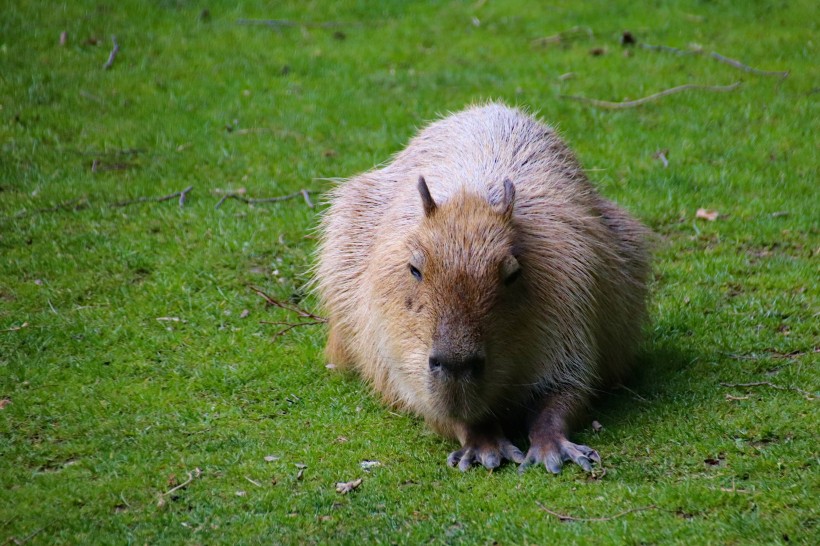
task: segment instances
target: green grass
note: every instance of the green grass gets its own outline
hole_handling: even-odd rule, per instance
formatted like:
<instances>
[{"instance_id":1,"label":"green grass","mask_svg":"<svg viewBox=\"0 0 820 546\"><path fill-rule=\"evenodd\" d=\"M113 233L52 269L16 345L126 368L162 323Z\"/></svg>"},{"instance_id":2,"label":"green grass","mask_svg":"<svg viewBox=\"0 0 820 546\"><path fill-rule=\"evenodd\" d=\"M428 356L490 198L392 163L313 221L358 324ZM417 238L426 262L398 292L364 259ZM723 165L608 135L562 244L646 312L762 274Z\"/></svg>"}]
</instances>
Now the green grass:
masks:
<instances>
[{"instance_id":1,"label":"green grass","mask_svg":"<svg viewBox=\"0 0 820 546\"><path fill-rule=\"evenodd\" d=\"M817 11L814 2L583 2L534 7L533 2L164 2L20 2L0 10L0 332L0 420L0 542L61 543L422 543L818 543L818 403L791 389L721 387L720 383L768 382L818 392L818 286ZM603 193L630 209L657 233L651 324L636 381L599 401L592 414L605 429L576 436L601 451L608 474L597 481L570 467L556 478L537 468L519 476L513 467L462 474L443 464L453 444L428 432L419 420L384 408L359 380L324 369L321 328L302 328L274 340L267 321L286 320L247 288L251 283L282 299L301 297L316 240L309 237L320 213L300 200L254 206L230 200L217 210L218 191L246 188L248 197L263 197L331 187L325 178L351 176L391 157L427 119L490 97L529 107L560 128ZM605 111L558 97L571 94L610 100L634 99L683 83L724 84L743 80L742 88L730 93L689 91L634 109ZM649 43L687 48L693 42L761 69L791 71L787 79L748 74L704 56L680 56L619 45L624 29ZM342 22L340 28L267 28L236 25L240 17ZM169 201L111 208L113 202L168 194L194 185L183 209ZM600 522L560 522L537 504L558 512L593 518L651 505L657 508ZM545 48L530 42L576 26L592 29ZM335 482L364 478L360 489L344 497L335 492ZM202 471L187 487L158 499L197 467ZM721 211L715 223L695 220L699 206ZM111 70L103 70L114 34L121 47ZM358 465L368 458L383 464L366 474ZM668 168L653 155L668 149ZM298 481L296 463L308 465Z\"/></svg>"}]
</instances>

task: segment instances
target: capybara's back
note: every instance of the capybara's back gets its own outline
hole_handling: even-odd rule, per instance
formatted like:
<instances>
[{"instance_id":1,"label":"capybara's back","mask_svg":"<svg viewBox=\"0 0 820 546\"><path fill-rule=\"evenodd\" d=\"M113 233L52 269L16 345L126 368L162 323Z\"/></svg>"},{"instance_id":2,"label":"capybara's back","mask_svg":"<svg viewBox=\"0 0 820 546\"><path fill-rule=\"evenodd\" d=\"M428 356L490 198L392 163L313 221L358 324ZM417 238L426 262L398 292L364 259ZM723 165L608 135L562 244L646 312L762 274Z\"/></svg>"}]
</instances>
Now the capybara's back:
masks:
<instances>
[{"instance_id":1,"label":"capybara's back","mask_svg":"<svg viewBox=\"0 0 820 546\"><path fill-rule=\"evenodd\" d=\"M552 129L519 110L493 103L474 107L431 124L386 166L357 176L334 188L324 220L315 284L329 320L327 356L334 364L354 366L389 402L422 415L438 431L459 438L463 448L450 454L449 462L465 470L475 462L493 468L505 458L527 464L542 462L554 473L569 459L588 469L599 459L595 450L567 441L567 421L594 389L614 382L631 364L645 316L646 281L650 269L645 227L595 191L570 151ZM528 426L531 445L526 457L510 443L504 430L510 425Z\"/></svg>"}]
</instances>

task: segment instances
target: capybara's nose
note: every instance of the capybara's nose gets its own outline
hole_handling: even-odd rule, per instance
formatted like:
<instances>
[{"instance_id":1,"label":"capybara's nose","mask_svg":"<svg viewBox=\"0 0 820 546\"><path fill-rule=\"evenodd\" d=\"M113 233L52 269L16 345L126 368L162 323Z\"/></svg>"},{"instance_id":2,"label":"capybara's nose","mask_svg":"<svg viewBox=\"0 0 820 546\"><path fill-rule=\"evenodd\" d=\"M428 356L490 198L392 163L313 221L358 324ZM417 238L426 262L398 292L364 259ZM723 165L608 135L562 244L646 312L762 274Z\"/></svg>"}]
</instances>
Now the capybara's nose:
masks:
<instances>
[{"instance_id":1,"label":"capybara's nose","mask_svg":"<svg viewBox=\"0 0 820 546\"><path fill-rule=\"evenodd\" d=\"M430 371L443 377L456 378L460 378L468 375L477 376L482 372L485 364L485 359L482 354L476 353L465 356L451 355L447 355L443 353L433 352L429 358L429 365Z\"/></svg>"}]
</instances>

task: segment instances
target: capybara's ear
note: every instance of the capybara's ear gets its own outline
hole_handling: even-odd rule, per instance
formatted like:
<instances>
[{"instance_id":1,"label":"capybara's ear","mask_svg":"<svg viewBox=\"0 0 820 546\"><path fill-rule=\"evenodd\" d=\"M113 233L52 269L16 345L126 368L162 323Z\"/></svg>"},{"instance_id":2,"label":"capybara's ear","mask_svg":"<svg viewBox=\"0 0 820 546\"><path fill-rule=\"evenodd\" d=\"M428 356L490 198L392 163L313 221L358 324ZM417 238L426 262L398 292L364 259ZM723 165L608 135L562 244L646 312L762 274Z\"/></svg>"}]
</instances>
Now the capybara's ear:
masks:
<instances>
[{"instance_id":1,"label":"capybara's ear","mask_svg":"<svg viewBox=\"0 0 820 546\"><path fill-rule=\"evenodd\" d=\"M504 216L509 217L512 215L515 198L515 186L509 178L506 178L503 183L503 195L501 200L495 206L496 211Z\"/></svg>"},{"instance_id":2,"label":"capybara's ear","mask_svg":"<svg viewBox=\"0 0 820 546\"><path fill-rule=\"evenodd\" d=\"M418 181L418 189L421 196L423 206L426 217L430 217L436 210L437 206L431 195L424 177L420 175Z\"/></svg>"}]
</instances>

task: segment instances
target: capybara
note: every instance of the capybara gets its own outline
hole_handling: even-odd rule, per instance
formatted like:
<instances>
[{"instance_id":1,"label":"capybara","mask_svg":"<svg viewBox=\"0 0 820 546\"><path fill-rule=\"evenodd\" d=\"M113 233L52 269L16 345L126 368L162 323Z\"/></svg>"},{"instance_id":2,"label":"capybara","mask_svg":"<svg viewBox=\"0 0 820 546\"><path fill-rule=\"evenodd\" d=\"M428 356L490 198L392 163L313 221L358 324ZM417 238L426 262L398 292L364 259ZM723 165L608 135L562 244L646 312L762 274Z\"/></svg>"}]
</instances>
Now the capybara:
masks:
<instances>
[{"instance_id":1,"label":"capybara","mask_svg":"<svg viewBox=\"0 0 820 546\"><path fill-rule=\"evenodd\" d=\"M594 449L568 441L570 423L594 391L617 383L632 361L645 319L649 257L646 227L596 192L572 153L551 128L520 110L496 103L474 106L428 125L388 164L345 181L330 191L329 206L323 218L314 284L329 321L326 355L331 363L353 367L391 404L423 416L436 431L459 439L462 448L449 454L448 463L465 471L475 463L494 469L505 459L527 466L540 462L557 474L565 461L573 461L589 472L600 457ZM510 441L516 430L529 434L529 451L525 454Z\"/></svg>"}]
</instances>

